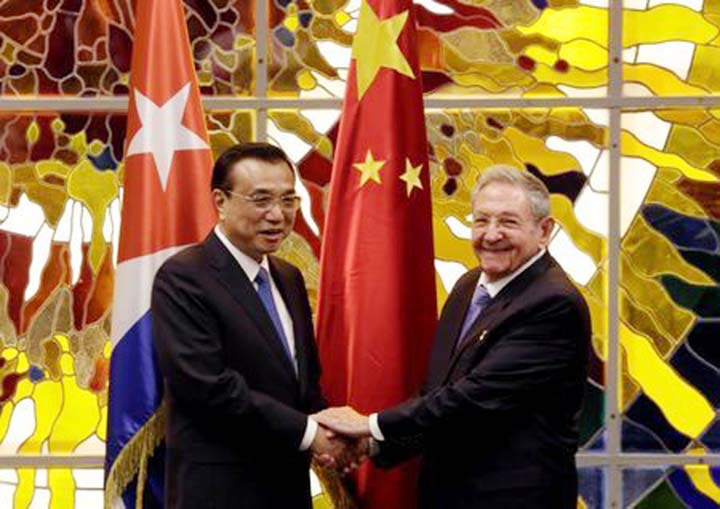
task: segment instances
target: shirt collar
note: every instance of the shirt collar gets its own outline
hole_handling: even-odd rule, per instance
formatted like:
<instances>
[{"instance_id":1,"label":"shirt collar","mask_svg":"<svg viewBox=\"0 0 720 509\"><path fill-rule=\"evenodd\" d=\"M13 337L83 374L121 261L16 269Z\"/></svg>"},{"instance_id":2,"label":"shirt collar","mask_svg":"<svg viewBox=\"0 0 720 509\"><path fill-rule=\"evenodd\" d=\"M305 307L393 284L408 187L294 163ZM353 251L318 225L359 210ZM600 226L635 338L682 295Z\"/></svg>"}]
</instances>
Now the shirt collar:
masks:
<instances>
[{"instance_id":1,"label":"shirt collar","mask_svg":"<svg viewBox=\"0 0 720 509\"><path fill-rule=\"evenodd\" d=\"M542 248L537 254L530 258L527 262L510 274L492 282L488 282L486 273L482 272L478 281L478 285L483 285L487 290L491 298L495 298L498 293L514 279L531 266L531 265L545 254L546 249Z\"/></svg>"},{"instance_id":2,"label":"shirt collar","mask_svg":"<svg viewBox=\"0 0 720 509\"><path fill-rule=\"evenodd\" d=\"M214 229L215 234L237 262L246 274L250 281L254 283L256 277L261 267L263 267L270 275L269 264L267 256L263 256L261 262L259 263L236 247L225 235L219 225L216 225Z\"/></svg>"}]
</instances>

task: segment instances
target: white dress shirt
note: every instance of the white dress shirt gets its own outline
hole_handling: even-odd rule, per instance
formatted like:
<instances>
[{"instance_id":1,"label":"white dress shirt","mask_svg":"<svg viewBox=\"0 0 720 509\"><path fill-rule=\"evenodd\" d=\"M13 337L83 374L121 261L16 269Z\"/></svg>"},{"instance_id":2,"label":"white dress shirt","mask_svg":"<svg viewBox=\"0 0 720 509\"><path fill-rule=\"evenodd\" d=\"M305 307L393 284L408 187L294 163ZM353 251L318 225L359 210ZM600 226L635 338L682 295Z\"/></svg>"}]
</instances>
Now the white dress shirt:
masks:
<instances>
[{"instance_id":1,"label":"white dress shirt","mask_svg":"<svg viewBox=\"0 0 720 509\"><path fill-rule=\"evenodd\" d=\"M255 279L261 267L265 269L269 276L273 300L278 313L293 361L293 366L297 375L297 366L294 331L292 318L284 301L273 279L268 260L265 255L259 263L251 257L244 253L234 245L230 241L223 232L219 225L216 225L214 232L221 242L227 249L240 266L253 285L256 291L259 289ZM313 441L319 425L313 420L309 418L305 431L299 450L307 450Z\"/></svg>"},{"instance_id":2,"label":"white dress shirt","mask_svg":"<svg viewBox=\"0 0 720 509\"><path fill-rule=\"evenodd\" d=\"M542 248L537 254L532 257L525 263L513 272L501 278L491 282L489 281L486 273L482 272L478 280L477 286L484 285L488 292L491 298L495 298L498 293L514 279L527 269L546 253L546 249ZM369 416L369 427L372 438L378 441L384 441L384 436L378 424L378 414L374 413Z\"/></svg>"}]
</instances>

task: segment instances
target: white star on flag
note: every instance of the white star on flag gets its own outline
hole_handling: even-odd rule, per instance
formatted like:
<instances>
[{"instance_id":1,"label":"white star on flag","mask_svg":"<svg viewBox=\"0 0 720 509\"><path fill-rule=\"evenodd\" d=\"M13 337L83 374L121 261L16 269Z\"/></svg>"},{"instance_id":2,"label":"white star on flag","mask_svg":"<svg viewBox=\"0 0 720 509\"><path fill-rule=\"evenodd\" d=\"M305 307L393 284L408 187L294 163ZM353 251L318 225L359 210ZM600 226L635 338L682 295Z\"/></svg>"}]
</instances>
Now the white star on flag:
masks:
<instances>
[{"instance_id":1,"label":"white star on flag","mask_svg":"<svg viewBox=\"0 0 720 509\"><path fill-rule=\"evenodd\" d=\"M201 150L209 149L208 143L196 134L181 124L190 90L190 84L189 80L177 93L163 104L158 105L144 95L136 88L134 89L136 110L142 126L135 134L129 144L126 156L151 152L163 189L165 192L175 150Z\"/></svg>"}]
</instances>

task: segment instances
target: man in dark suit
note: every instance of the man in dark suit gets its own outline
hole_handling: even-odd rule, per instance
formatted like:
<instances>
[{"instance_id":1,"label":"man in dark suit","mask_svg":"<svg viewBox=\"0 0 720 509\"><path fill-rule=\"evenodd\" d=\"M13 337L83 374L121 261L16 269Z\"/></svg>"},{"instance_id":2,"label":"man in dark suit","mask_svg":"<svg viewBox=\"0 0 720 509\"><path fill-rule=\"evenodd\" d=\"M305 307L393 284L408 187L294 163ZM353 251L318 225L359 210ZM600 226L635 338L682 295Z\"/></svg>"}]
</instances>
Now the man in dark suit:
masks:
<instances>
[{"instance_id":1,"label":"man in dark suit","mask_svg":"<svg viewBox=\"0 0 720 509\"><path fill-rule=\"evenodd\" d=\"M427 380L421 396L367 417L349 408L329 409L316 418L338 433L356 436L372 436L378 449L373 461L388 467L419 453L423 455L419 486L421 507L429 509L575 509L577 496L577 480L574 455L577 449L577 422L586 374L591 332L589 312L584 299L546 249L554 223L550 216L548 191L540 180L528 173L504 165L487 169L478 181L472 200L473 217L472 242L481 266L463 275L454 287L441 314Z\"/></svg>"},{"instance_id":2,"label":"man in dark suit","mask_svg":"<svg viewBox=\"0 0 720 509\"><path fill-rule=\"evenodd\" d=\"M156 350L165 383L165 399L168 407L166 473L166 507L170 509L223 508L274 509L311 508L309 467L311 452L327 459L344 455L343 443L329 440L310 416L326 406L318 383L320 372L307 293L301 272L292 265L272 256L291 231L299 201L294 189L294 173L286 154L274 146L259 143L234 146L221 155L213 167L212 192L220 221L203 243L191 247L170 258L159 271L154 282L151 307Z\"/></svg>"}]
</instances>

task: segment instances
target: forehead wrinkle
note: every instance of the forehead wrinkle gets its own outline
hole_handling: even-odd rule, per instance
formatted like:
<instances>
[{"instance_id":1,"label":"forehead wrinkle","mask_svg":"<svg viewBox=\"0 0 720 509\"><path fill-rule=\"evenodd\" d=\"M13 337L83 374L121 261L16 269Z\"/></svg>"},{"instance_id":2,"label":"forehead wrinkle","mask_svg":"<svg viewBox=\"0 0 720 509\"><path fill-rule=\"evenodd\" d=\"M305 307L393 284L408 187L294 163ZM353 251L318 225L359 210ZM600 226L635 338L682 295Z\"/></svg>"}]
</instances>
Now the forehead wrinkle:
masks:
<instances>
[{"instance_id":1,"label":"forehead wrinkle","mask_svg":"<svg viewBox=\"0 0 720 509\"><path fill-rule=\"evenodd\" d=\"M489 210L480 206L476 206L473 210L473 217L476 218L480 216L504 218L511 217L523 219L527 216L532 216L532 211L528 208L524 212L517 210L517 206L512 209Z\"/></svg>"},{"instance_id":2,"label":"forehead wrinkle","mask_svg":"<svg viewBox=\"0 0 720 509\"><path fill-rule=\"evenodd\" d=\"M477 199L473 205L472 213L475 218L479 214L494 217L506 217L511 216L523 219L533 217L533 213L529 201L526 196L521 201L505 198L501 199L494 196L484 200Z\"/></svg>"}]
</instances>

